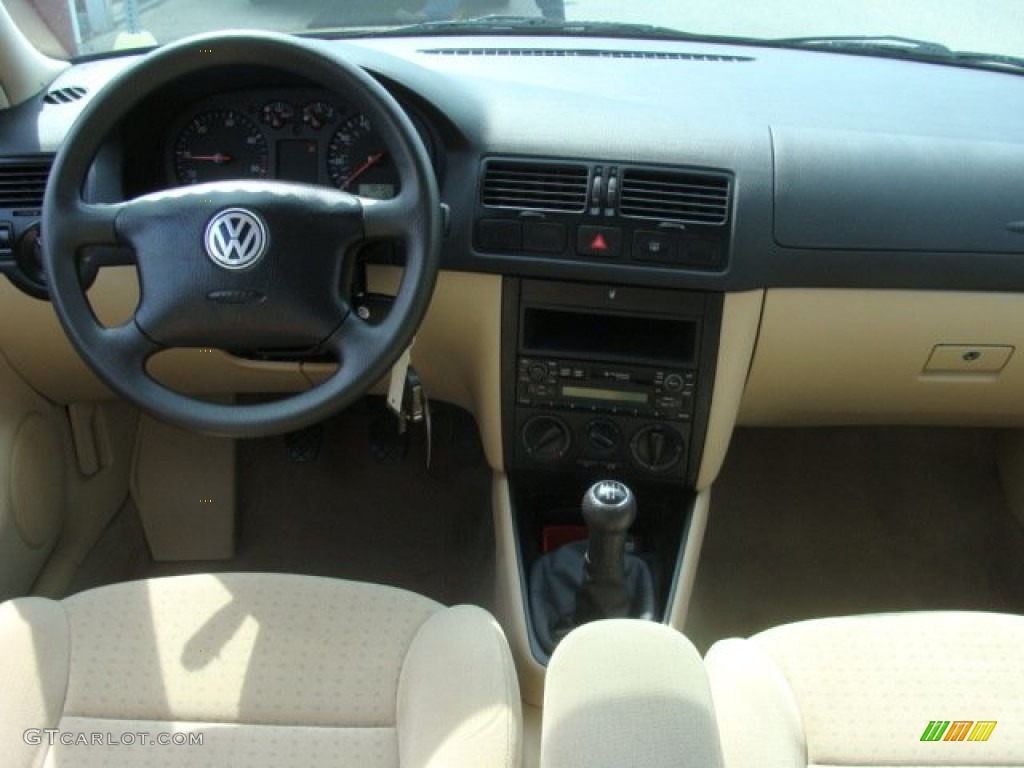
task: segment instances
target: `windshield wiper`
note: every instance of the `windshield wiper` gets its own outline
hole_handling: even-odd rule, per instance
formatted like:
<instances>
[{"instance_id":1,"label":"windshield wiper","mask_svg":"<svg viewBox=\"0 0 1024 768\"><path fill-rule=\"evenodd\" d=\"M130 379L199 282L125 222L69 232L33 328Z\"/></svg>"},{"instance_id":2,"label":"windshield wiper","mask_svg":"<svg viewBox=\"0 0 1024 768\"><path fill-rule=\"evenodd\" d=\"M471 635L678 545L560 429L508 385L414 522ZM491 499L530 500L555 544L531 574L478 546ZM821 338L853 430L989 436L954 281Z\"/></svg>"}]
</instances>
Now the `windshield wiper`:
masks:
<instances>
[{"instance_id":1,"label":"windshield wiper","mask_svg":"<svg viewBox=\"0 0 1024 768\"><path fill-rule=\"evenodd\" d=\"M823 37L799 37L766 39L762 44L778 47L820 50L844 53L901 58L938 63L969 65L994 69L1024 69L1024 58L1008 55L954 50L943 44L933 41L897 36L829 36Z\"/></svg>"},{"instance_id":2,"label":"windshield wiper","mask_svg":"<svg viewBox=\"0 0 1024 768\"><path fill-rule=\"evenodd\" d=\"M878 36L868 36L833 36L773 38L762 42L783 47L806 48L854 53L861 52L875 54L939 56L944 57L951 56L953 52L945 45L932 41L890 35Z\"/></svg>"},{"instance_id":3,"label":"windshield wiper","mask_svg":"<svg viewBox=\"0 0 1024 768\"><path fill-rule=\"evenodd\" d=\"M318 30L312 33L322 36L345 37L393 37L483 35L515 35L519 34L561 36L633 38L660 40L731 43L755 43L754 39L697 34L657 25L582 21L558 21L540 17L530 17L507 15L490 15L481 17L455 21L451 20L428 21L386 28L350 30Z\"/></svg>"}]
</instances>

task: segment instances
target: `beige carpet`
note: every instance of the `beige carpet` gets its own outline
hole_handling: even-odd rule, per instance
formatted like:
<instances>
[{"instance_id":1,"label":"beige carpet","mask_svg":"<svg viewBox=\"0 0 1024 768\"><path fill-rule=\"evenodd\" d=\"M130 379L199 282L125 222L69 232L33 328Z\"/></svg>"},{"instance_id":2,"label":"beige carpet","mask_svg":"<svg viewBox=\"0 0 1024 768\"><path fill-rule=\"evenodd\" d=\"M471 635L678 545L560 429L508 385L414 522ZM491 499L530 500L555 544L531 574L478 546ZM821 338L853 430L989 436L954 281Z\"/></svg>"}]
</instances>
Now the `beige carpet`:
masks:
<instances>
[{"instance_id":1,"label":"beige carpet","mask_svg":"<svg viewBox=\"0 0 1024 768\"><path fill-rule=\"evenodd\" d=\"M137 512L130 503L108 528L76 576L70 592L126 579L202 571L246 570L295 572L384 583L417 591L445 603L471 602L488 607L493 591L494 550L490 501L490 474L476 436L476 427L468 413L451 407L434 406L434 449L431 469L426 468L423 436L412 439L407 457L399 462L377 462L367 445L371 424L381 417L378 399L371 406L364 402L325 423L321 453L315 461L294 463L282 438L243 441L238 444L239 521L237 557L223 562L153 563L145 544Z\"/></svg>"},{"instance_id":2,"label":"beige carpet","mask_svg":"<svg viewBox=\"0 0 1024 768\"><path fill-rule=\"evenodd\" d=\"M1024 531L1009 512L997 476L994 432L979 430L893 428L740 430L735 437L722 473L712 492L710 519L686 633L703 649L718 638L749 634L780 623L825 615L909 609L976 609L1024 612Z\"/></svg>"}]
</instances>

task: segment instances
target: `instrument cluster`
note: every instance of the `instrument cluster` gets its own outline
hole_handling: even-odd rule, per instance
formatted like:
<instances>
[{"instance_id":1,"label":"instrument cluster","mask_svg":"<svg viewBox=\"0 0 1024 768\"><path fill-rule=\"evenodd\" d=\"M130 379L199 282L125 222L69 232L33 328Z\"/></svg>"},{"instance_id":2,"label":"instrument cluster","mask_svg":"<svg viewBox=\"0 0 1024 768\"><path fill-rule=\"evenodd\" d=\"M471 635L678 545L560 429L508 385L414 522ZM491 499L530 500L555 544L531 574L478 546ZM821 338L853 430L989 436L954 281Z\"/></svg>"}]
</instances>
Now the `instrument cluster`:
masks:
<instances>
[{"instance_id":1,"label":"instrument cluster","mask_svg":"<svg viewBox=\"0 0 1024 768\"><path fill-rule=\"evenodd\" d=\"M387 147L366 116L320 89L262 89L231 92L194 102L171 126L166 141L166 173L172 186L233 179L273 179L331 186L366 198L389 199L399 192L399 177ZM434 155L425 130L414 120L430 154Z\"/></svg>"}]
</instances>

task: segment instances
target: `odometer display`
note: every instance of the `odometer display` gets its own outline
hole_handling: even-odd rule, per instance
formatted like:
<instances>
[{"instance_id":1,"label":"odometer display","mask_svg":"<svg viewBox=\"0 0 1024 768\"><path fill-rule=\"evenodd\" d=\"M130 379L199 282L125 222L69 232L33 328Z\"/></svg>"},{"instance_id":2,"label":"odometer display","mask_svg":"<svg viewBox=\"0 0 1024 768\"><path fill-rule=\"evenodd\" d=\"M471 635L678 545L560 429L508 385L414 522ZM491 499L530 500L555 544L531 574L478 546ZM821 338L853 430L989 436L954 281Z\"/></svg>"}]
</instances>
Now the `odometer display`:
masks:
<instances>
[{"instance_id":1,"label":"odometer display","mask_svg":"<svg viewBox=\"0 0 1024 768\"><path fill-rule=\"evenodd\" d=\"M180 133L174 146L174 171L179 182L186 184L245 178L264 178L268 175L269 157L267 142L263 134L255 123L234 110L213 110L196 115Z\"/></svg>"}]
</instances>

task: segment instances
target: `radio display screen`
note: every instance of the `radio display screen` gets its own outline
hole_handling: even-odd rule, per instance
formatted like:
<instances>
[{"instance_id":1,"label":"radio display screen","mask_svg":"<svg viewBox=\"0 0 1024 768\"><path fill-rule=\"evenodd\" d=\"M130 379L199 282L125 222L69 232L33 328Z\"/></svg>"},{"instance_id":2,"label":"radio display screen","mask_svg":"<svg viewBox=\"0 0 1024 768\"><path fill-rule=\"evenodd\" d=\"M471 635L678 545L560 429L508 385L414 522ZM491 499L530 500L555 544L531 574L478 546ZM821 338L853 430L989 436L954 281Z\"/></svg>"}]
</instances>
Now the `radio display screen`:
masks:
<instances>
[{"instance_id":1,"label":"radio display screen","mask_svg":"<svg viewBox=\"0 0 1024 768\"><path fill-rule=\"evenodd\" d=\"M566 385L561 388L562 396L570 398L577 398L644 405L649 403L649 394L644 392L613 390L578 386Z\"/></svg>"}]
</instances>

